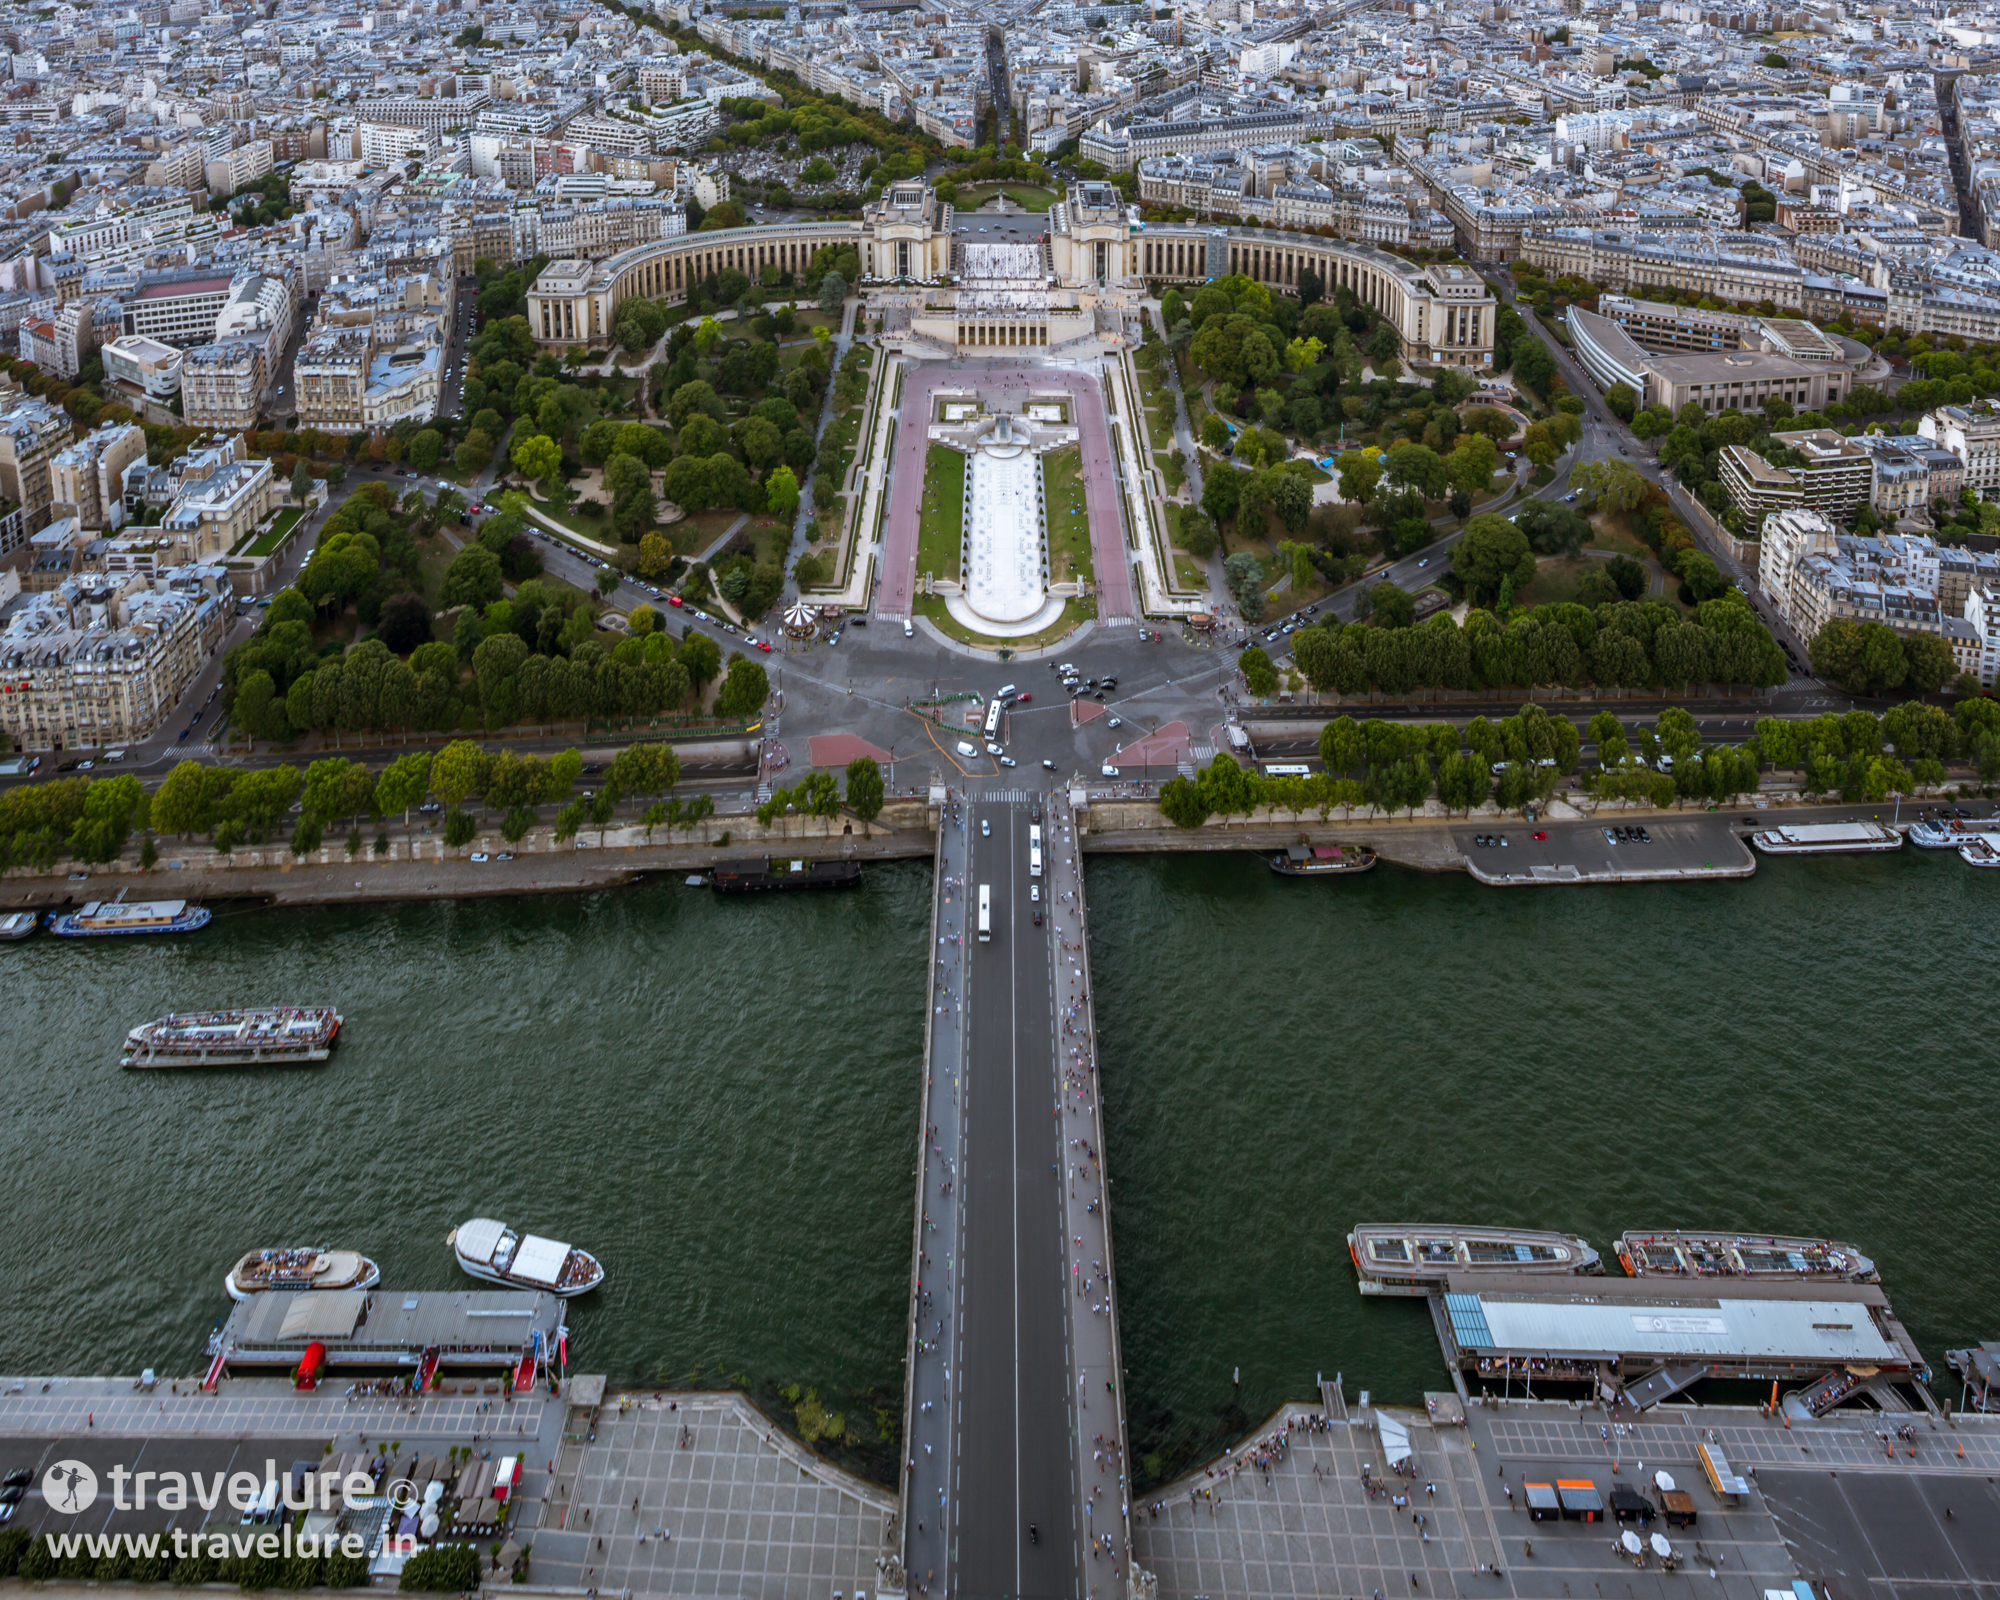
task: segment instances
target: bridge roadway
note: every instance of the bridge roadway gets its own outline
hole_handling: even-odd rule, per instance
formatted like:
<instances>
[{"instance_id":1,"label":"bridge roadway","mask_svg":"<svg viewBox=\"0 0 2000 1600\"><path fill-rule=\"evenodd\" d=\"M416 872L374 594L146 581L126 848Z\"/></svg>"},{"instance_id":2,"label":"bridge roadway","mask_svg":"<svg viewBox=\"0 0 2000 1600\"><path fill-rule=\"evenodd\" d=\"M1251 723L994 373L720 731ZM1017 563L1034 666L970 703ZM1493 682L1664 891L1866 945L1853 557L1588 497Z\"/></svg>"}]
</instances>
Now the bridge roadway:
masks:
<instances>
[{"instance_id":1,"label":"bridge roadway","mask_svg":"<svg viewBox=\"0 0 2000 1600\"><path fill-rule=\"evenodd\" d=\"M986 1600L1076 1600L1123 1595L1128 1548L1109 1242L1101 1176L1101 1135L1083 995L1087 985L1074 857L1060 809L1043 820L1044 875L1030 873L1030 829L1046 801L1016 793L987 798L950 799L940 848L921 1204L916 1253L902 1539L908 1592ZM991 938L977 938L980 886L990 890Z\"/></svg>"}]
</instances>

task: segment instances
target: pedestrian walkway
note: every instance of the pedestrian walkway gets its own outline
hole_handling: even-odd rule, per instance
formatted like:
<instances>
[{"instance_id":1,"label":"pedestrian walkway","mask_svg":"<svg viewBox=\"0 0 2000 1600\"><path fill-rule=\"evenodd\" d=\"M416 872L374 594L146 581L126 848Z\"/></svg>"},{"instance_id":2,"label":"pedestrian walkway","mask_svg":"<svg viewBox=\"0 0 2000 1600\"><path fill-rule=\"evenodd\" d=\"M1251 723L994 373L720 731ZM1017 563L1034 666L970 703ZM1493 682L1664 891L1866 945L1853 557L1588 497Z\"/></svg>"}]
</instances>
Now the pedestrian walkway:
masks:
<instances>
[{"instance_id":1,"label":"pedestrian walkway","mask_svg":"<svg viewBox=\"0 0 2000 1600\"><path fill-rule=\"evenodd\" d=\"M1050 808L1044 833L1045 893L1057 946L1056 976L1058 1103L1064 1143L1064 1237L1067 1241L1072 1373L1077 1400L1074 1443L1088 1557L1086 1576L1093 1594L1124 1593L1133 1558L1129 1498L1129 1466L1108 1203L1108 1184L1088 948L1088 929L1081 864L1073 817L1061 806Z\"/></svg>"},{"instance_id":2,"label":"pedestrian walkway","mask_svg":"<svg viewBox=\"0 0 2000 1600\"><path fill-rule=\"evenodd\" d=\"M964 1152L965 974L970 837L968 802L948 794L940 816L931 938L930 1004L926 1022L926 1066L908 1343L902 1503L905 1520L900 1545L911 1592L945 1592L937 1577L948 1570L947 1519L951 1511L952 1414L960 1323L958 1314L959 1184Z\"/></svg>"},{"instance_id":3,"label":"pedestrian walkway","mask_svg":"<svg viewBox=\"0 0 2000 1600\"><path fill-rule=\"evenodd\" d=\"M482 1399L431 1394L420 1397L350 1396L337 1378L316 1392L299 1393L284 1379L224 1379L218 1392L202 1392L194 1379L168 1380L146 1393L128 1379L11 1378L0 1392L0 1438L75 1438L91 1434L108 1437L181 1438L308 1437L393 1430L400 1436L450 1438L538 1437L545 1409L560 1410L559 1403L531 1394L494 1408Z\"/></svg>"}]
</instances>

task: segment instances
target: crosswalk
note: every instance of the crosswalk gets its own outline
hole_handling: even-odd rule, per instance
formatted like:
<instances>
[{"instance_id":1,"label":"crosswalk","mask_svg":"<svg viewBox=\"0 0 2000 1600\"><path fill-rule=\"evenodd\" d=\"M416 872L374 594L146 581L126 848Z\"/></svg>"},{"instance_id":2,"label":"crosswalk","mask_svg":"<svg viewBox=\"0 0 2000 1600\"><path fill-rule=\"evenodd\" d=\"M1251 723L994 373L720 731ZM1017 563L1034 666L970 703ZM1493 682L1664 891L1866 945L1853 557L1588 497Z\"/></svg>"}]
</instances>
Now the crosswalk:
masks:
<instances>
[{"instance_id":1,"label":"crosswalk","mask_svg":"<svg viewBox=\"0 0 2000 1600\"><path fill-rule=\"evenodd\" d=\"M1045 797L1032 790L996 790L981 793L977 798L982 802L1003 803L1029 803Z\"/></svg>"}]
</instances>

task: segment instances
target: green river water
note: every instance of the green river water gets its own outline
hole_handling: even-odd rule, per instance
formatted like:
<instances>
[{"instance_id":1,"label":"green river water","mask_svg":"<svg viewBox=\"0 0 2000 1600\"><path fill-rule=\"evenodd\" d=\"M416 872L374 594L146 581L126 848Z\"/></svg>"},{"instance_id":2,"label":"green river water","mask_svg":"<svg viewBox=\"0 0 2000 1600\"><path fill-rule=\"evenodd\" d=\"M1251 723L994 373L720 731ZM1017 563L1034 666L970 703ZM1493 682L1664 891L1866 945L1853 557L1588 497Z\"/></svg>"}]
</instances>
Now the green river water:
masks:
<instances>
[{"instance_id":1,"label":"green river water","mask_svg":"<svg viewBox=\"0 0 2000 1600\"><path fill-rule=\"evenodd\" d=\"M606 1260L608 1287L572 1308L572 1360L621 1382L740 1382L768 1406L790 1384L814 1385L859 1436L849 1464L887 1476L894 1458L876 1423L899 1409L930 884L927 864L872 865L860 894L723 900L670 880L590 895L297 910L231 909L192 938L0 945L0 1168L10 1175L0 1307L0 1373L197 1371L230 1261L255 1245L320 1242L365 1249L391 1288L456 1286L446 1231L477 1212L575 1240ZM1448 1381L1421 1302L1362 1303L1343 1242L1356 1220L1480 1220L1578 1230L1607 1252L1622 1228L1684 1225L1832 1234L1876 1256L1893 1303L1927 1354L2000 1331L1992 1093L1999 1067L1980 996L2000 938L2000 876L1909 851L1900 857L1777 861L1743 884L1501 892L1386 866L1351 882L1283 881L1252 857L1097 857L1088 872L1128 1398L1136 1453L1171 1471L1333 1374L1404 1402ZM173 1007L331 1001L348 1020L332 1063L284 1072L126 1073L115 1066L123 1029Z\"/></svg>"}]
</instances>

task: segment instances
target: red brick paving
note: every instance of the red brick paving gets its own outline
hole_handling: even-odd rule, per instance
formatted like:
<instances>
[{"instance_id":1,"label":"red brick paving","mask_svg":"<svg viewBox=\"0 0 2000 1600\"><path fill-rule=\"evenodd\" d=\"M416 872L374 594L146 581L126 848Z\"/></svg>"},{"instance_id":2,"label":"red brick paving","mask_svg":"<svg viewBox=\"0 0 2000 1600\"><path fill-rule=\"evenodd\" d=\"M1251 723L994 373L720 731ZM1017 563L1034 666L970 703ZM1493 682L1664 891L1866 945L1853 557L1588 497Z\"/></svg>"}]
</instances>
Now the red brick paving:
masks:
<instances>
[{"instance_id":1,"label":"red brick paving","mask_svg":"<svg viewBox=\"0 0 2000 1600\"><path fill-rule=\"evenodd\" d=\"M808 740L810 765L815 768L844 768L851 760L866 756L886 765L890 758L888 752L857 736L849 734L810 735Z\"/></svg>"}]
</instances>

